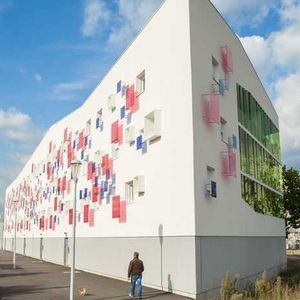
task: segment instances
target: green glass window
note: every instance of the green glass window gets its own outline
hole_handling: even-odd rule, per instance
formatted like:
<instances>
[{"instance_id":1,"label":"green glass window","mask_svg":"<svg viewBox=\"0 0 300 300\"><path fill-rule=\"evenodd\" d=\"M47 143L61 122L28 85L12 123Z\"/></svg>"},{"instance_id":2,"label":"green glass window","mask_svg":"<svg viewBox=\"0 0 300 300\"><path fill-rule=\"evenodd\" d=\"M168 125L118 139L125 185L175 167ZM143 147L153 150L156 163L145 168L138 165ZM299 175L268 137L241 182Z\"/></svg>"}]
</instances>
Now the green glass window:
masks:
<instances>
[{"instance_id":1,"label":"green glass window","mask_svg":"<svg viewBox=\"0 0 300 300\"><path fill-rule=\"evenodd\" d=\"M239 123L249 131L258 140L280 161L280 148L279 131L275 125L273 124L271 120L263 110L258 103L251 93L239 85L237 83L237 89L238 115Z\"/></svg>"}]
</instances>

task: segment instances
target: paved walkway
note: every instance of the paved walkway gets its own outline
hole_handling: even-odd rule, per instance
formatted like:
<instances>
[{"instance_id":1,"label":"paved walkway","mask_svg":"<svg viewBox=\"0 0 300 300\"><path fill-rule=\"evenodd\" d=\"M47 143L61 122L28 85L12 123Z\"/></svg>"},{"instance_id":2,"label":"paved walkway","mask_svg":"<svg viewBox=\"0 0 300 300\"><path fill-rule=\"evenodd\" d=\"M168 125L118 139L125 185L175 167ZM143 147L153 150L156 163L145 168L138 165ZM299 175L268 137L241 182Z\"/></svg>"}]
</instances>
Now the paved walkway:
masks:
<instances>
[{"instance_id":1,"label":"paved walkway","mask_svg":"<svg viewBox=\"0 0 300 300\"><path fill-rule=\"evenodd\" d=\"M30 300L35 299L48 300L52 299L59 300L69 299L69 285L70 269L65 267L45 262L25 256L17 255L17 270L12 270L12 252L0 251L0 300ZM131 299L128 297L129 287L129 283L87 273L79 270L76 274L76 287L85 287L88 293L83 297L76 296L76 299L89 300L118 300ZM182 300L187 298L174 295L148 288L144 288L144 299L163 300Z\"/></svg>"}]
</instances>

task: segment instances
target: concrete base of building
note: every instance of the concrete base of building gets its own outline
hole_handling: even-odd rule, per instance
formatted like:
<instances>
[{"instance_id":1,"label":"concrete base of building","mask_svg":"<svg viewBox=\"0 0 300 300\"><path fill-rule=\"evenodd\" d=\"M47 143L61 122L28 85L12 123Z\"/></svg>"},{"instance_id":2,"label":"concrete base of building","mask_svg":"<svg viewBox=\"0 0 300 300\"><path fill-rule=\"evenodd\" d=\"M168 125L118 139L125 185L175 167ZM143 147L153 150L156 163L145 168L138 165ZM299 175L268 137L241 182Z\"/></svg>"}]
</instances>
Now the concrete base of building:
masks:
<instances>
[{"instance_id":1,"label":"concrete base of building","mask_svg":"<svg viewBox=\"0 0 300 300\"><path fill-rule=\"evenodd\" d=\"M218 295L221 282L227 272L233 275L240 275L239 287L245 286L254 281L265 269L273 278L286 264L285 237L142 237L112 238L78 237L76 241L76 268L90 272L122 280L127 280L127 267L134 251L138 251L145 265L145 272L143 278L143 285L196 299L208 299L212 296ZM71 262L71 238L44 238L17 238L17 253L54 263L68 266ZM13 238L4 238L4 248L10 252L13 248Z\"/></svg>"}]
</instances>

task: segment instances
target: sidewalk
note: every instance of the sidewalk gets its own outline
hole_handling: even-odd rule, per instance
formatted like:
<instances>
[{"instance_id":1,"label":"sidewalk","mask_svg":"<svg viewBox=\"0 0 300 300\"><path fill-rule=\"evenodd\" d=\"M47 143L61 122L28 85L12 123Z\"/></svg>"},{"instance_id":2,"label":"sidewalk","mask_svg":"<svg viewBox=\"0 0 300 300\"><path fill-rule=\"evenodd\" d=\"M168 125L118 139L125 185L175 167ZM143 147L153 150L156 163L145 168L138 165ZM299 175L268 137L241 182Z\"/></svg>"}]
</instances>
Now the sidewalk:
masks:
<instances>
[{"instance_id":1,"label":"sidewalk","mask_svg":"<svg viewBox=\"0 0 300 300\"><path fill-rule=\"evenodd\" d=\"M48 300L52 299L59 300L69 299L69 291L70 269L65 267L45 262L25 256L17 255L17 270L12 270L12 252L0 251L0 300L4 300L8 299L12 300L30 300L35 299ZM95 275L81 271L76 271L75 279L76 295L76 299L89 300L121 300L130 299L128 295L129 291L129 283L100 276ZM144 299L163 300L182 300L187 298L174 295L148 288L144 288ZM87 296L77 296L77 288L84 287L87 289Z\"/></svg>"}]
</instances>

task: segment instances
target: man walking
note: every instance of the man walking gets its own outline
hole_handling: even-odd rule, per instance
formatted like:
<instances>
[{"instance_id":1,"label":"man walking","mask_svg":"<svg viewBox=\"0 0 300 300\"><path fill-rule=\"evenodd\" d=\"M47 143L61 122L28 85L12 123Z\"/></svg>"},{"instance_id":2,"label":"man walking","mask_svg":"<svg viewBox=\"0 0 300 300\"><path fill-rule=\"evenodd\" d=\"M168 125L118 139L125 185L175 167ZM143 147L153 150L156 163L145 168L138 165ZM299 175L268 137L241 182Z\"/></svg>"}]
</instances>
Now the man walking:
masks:
<instances>
[{"instance_id":1,"label":"man walking","mask_svg":"<svg viewBox=\"0 0 300 300\"><path fill-rule=\"evenodd\" d=\"M139 299L142 299L142 273L144 269L143 261L139 259L139 254L138 252L134 252L134 257L132 261L131 259L128 269L128 280L131 278L130 294L128 295L132 298L134 297L135 293L135 286L137 285Z\"/></svg>"}]
</instances>

